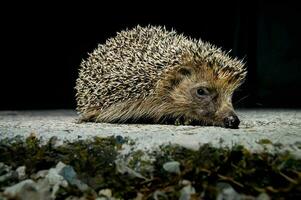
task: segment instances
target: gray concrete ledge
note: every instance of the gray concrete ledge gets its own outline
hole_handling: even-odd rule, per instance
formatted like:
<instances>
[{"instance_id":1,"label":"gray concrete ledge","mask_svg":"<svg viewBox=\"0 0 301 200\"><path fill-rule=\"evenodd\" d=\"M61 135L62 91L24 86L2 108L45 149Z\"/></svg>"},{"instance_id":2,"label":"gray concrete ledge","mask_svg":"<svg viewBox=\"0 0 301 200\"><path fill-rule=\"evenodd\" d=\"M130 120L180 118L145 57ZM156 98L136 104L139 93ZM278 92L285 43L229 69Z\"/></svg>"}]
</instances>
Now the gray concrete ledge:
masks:
<instances>
[{"instance_id":1,"label":"gray concrete ledge","mask_svg":"<svg viewBox=\"0 0 301 200\"><path fill-rule=\"evenodd\" d=\"M75 111L69 110L50 110L48 111L0 111L0 139L18 136L26 137L33 133L44 142L53 136L57 136L60 142L67 140L70 141L93 138L95 136L104 137L121 135L123 137L127 137L135 141L135 145L131 149L151 150L163 144L178 144L188 148L196 149L201 145L205 143L210 143L214 146L220 147L225 146L232 147L233 145L240 144L253 151L259 151L265 149L269 151L274 151L277 145L278 150L288 150L301 157L301 110L239 110L238 114L242 122L239 129L235 130L216 127L182 126L164 125L120 124L92 123L76 124L77 115ZM266 141L279 145L263 144L261 143L270 143Z\"/></svg>"}]
</instances>

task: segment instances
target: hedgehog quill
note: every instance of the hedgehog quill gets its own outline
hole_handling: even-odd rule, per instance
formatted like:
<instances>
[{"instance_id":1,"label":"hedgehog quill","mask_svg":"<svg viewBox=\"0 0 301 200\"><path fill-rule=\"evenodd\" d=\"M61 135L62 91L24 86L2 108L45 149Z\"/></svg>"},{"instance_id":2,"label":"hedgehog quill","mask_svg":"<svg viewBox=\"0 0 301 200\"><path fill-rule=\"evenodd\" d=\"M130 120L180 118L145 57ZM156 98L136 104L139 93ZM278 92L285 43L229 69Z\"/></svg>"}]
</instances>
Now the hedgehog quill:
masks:
<instances>
[{"instance_id":1,"label":"hedgehog quill","mask_svg":"<svg viewBox=\"0 0 301 200\"><path fill-rule=\"evenodd\" d=\"M247 72L242 61L231 57L225 52L210 43L186 37L173 30L169 31L164 27L151 26L143 27L138 26L132 29L121 31L113 38L108 39L105 44L101 44L91 53L87 59L82 61L79 71L79 76L76 82L76 88L77 110L80 115L80 121L116 123L154 123L196 125L207 125L220 126L228 128L238 128L240 122L234 110L232 103L232 96L235 90L243 83Z\"/></svg>"}]
</instances>

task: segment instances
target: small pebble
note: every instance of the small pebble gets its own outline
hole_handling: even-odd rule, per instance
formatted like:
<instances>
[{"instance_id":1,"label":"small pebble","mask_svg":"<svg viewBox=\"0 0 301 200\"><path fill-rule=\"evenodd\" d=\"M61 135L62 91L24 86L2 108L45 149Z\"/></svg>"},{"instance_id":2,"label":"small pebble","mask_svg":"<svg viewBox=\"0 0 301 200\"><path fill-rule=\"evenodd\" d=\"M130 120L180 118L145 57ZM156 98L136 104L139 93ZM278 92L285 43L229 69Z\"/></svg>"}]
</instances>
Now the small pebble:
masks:
<instances>
[{"instance_id":1,"label":"small pebble","mask_svg":"<svg viewBox=\"0 0 301 200\"><path fill-rule=\"evenodd\" d=\"M101 196L110 197L108 198L112 197L112 193L111 189L103 189L99 191L98 195Z\"/></svg>"},{"instance_id":2,"label":"small pebble","mask_svg":"<svg viewBox=\"0 0 301 200\"><path fill-rule=\"evenodd\" d=\"M196 193L195 188L193 186L189 185L188 185L184 187L183 187L180 192L180 195L179 200L189 200L191 199L191 195Z\"/></svg>"},{"instance_id":3,"label":"small pebble","mask_svg":"<svg viewBox=\"0 0 301 200\"><path fill-rule=\"evenodd\" d=\"M25 179L26 175L26 167L25 166L21 166L17 168L16 171L18 175L18 179L21 180Z\"/></svg>"},{"instance_id":4,"label":"small pebble","mask_svg":"<svg viewBox=\"0 0 301 200\"><path fill-rule=\"evenodd\" d=\"M165 171L172 173L180 174L180 163L177 161L172 161L164 163L163 167Z\"/></svg>"}]
</instances>

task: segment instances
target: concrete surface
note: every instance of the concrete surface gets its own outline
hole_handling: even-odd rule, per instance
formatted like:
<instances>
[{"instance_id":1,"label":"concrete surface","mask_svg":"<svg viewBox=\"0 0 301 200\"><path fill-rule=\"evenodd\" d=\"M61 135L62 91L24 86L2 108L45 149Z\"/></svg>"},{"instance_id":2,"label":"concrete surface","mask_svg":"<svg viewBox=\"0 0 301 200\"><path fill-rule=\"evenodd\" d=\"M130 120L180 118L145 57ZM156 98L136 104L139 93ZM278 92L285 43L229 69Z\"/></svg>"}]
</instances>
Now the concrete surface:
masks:
<instances>
[{"instance_id":1,"label":"concrete surface","mask_svg":"<svg viewBox=\"0 0 301 200\"><path fill-rule=\"evenodd\" d=\"M236 144L241 144L253 151L260 151L264 149L268 151L283 151L288 150L301 158L301 110L239 110L238 115L242 121L239 129L235 130L215 127L181 126L166 125L116 124L94 123L86 123L76 124L77 115L75 111L69 110L50 110L48 111L0 111L0 139L7 138L12 138L18 135L26 137L33 133L46 142L51 137L56 135L61 142L68 140L69 141L92 138L95 136L105 137L114 135L115 136L119 135L123 137L127 137L135 141L134 145L131 149L151 150L163 144L178 144L190 148L198 148L200 144L209 143L216 147L224 146L231 147ZM270 141L274 144L279 145L264 144L260 141ZM126 147L124 151L131 151Z\"/></svg>"}]
</instances>

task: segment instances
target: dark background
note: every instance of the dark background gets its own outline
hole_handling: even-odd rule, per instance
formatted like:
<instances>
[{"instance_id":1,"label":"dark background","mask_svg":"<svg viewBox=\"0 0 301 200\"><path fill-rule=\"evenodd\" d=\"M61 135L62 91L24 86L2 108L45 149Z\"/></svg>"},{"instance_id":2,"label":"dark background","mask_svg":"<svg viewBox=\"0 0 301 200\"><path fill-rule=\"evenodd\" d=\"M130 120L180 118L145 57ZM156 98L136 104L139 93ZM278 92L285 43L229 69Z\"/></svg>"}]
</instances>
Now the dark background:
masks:
<instances>
[{"instance_id":1,"label":"dark background","mask_svg":"<svg viewBox=\"0 0 301 200\"><path fill-rule=\"evenodd\" d=\"M249 74L247 80L234 97L234 104L239 107L283 107L296 108L301 107L301 96L300 92L301 84L301 38L301 10L297 3L264 3L260 1L253 1L246 3L235 1L224 3L215 2L211 4L200 3L196 4L186 2L163 5L155 2L141 3L131 5L115 2L111 5L107 4L99 5L90 4L48 5L28 4L24 5L16 3L2 8L1 25L1 58L0 87L1 91L0 100L0 110L31 109L48 109L75 108L74 88L80 62L87 57L87 53L92 51L100 43L104 43L107 38L114 36L117 31L138 25L164 25L169 29L173 28L179 32L195 38L201 38L227 50L233 49L231 55L246 59Z\"/></svg>"}]
</instances>

